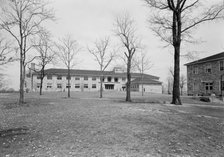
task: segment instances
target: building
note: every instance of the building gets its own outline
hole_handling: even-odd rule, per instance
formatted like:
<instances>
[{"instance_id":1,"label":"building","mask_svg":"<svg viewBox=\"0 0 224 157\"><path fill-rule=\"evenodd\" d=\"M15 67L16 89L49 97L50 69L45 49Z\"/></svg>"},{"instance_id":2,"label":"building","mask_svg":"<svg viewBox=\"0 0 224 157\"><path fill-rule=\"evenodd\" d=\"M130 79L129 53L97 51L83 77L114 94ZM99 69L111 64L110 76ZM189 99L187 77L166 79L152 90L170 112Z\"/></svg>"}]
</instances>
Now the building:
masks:
<instances>
[{"instance_id":1,"label":"building","mask_svg":"<svg viewBox=\"0 0 224 157\"><path fill-rule=\"evenodd\" d=\"M218 95L224 95L224 91L223 93L224 87L224 52L217 54L192 62L186 64L187 68L187 81L188 95L209 95L213 94Z\"/></svg>"},{"instance_id":2,"label":"building","mask_svg":"<svg viewBox=\"0 0 224 157\"><path fill-rule=\"evenodd\" d=\"M100 76L102 76L100 71L92 70L71 70L71 76L70 87L71 91L96 91L100 90ZM43 91L66 91L66 88L68 88L67 73L67 69L49 69L45 70L46 75L43 82L43 88L42 86ZM104 90L108 90L125 91L126 87L127 77L126 79L126 74L121 68L117 67L112 71L105 71L103 74L103 88ZM162 93L162 84L159 80L159 77L151 75L145 74L143 74L144 81L149 81L147 82L140 82L138 81L141 76L141 74L137 73L132 73L131 75L133 84L137 86L141 85L142 83L144 84L144 91L147 92L158 93ZM40 79L38 73L35 73L31 74L26 76L28 76L26 80L26 87L28 91L39 91L40 85ZM140 87L139 90L134 89L134 91L141 91Z\"/></svg>"}]
</instances>

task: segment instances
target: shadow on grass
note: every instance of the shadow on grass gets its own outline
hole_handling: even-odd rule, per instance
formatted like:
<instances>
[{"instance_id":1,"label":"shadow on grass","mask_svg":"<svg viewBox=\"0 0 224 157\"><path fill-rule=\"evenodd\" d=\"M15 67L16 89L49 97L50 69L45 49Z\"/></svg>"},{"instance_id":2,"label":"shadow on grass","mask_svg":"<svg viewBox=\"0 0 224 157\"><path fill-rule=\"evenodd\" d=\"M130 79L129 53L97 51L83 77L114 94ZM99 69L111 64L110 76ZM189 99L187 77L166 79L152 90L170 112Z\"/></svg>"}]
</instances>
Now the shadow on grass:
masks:
<instances>
[{"instance_id":1,"label":"shadow on grass","mask_svg":"<svg viewBox=\"0 0 224 157\"><path fill-rule=\"evenodd\" d=\"M21 135L25 135L29 133L29 129L26 127L21 127L19 128L12 128L4 130L0 130L0 137L11 137Z\"/></svg>"}]
</instances>

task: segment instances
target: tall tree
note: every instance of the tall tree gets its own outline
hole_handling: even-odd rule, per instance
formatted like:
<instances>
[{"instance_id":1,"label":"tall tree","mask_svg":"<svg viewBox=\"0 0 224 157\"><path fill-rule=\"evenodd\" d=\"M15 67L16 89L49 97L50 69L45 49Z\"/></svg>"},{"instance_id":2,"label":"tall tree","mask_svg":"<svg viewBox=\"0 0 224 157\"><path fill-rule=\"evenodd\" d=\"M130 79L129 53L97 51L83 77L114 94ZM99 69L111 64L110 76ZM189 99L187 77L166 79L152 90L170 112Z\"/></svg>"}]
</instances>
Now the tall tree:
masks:
<instances>
[{"instance_id":1,"label":"tall tree","mask_svg":"<svg viewBox=\"0 0 224 157\"><path fill-rule=\"evenodd\" d=\"M68 98L70 98L70 93L71 83L70 85L71 75L70 77L71 68L72 68L76 65L77 61L75 58L77 54L80 50L80 48L76 40L72 39L72 36L70 35L68 35L63 38L62 38L58 44L56 44L56 49L57 47L56 53L60 61L66 66L67 70L67 74L68 86L67 84L68 92Z\"/></svg>"},{"instance_id":2,"label":"tall tree","mask_svg":"<svg viewBox=\"0 0 224 157\"><path fill-rule=\"evenodd\" d=\"M46 76L45 69L48 64L52 63L53 59L55 58L55 54L53 50L52 49L53 45L50 39L50 36L48 32L44 32L38 35L40 37L35 41L33 42L34 46L34 47L38 53L39 54L35 57L37 62L37 66L41 69L37 71L39 73L40 79L40 89L39 94L42 95L42 90L44 77Z\"/></svg>"},{"instance_id":3,"label":"tall tree","mask_svg":"<svg viewBox=\"0 0 224 157\"><path fill-rule=\"evenodd\" d=\"M136 59L135 58L135 63L137 68L141 75L141 80L142 84L141 89L142 87L141 91L142 89L142 96L144 96L144 90L143 81L144 77L143 79L144 74L147 70L151 69L153 65L149 58L147 57L146 53L142 52L141 52L139 57Z\"/></svg>"},{"instance_id":4,"label":"tall tree","mask_svg":"<svg viewBox=\"0 0 224 157\"><path fill-rule=\"evenodd\" d=\"M131 88L130 90L131 84L131 75L132 59L138 48L140 48L140 43L137 35L136 34L135 22L134 21L127 13L122 16L117 17L116 20L116 28L115 32L116 34L119 38L124 48L125 49L124 54L127 60L127 74L126 93L126 101L130 102L131 100Z\"/></svg>"},{"instance_id":5,"label":"tall tree","mask_svg":"<svg viewBox=\"0 0 224 157\"><path fill-rule=\"evenodd\" d=\"M115 52L110 52L108 51L109 47L110 41L108 37L105 38L95 42L95 48L92 49L88 48L88 50L95 58L100 67L101 76L100 77L100 98L104 97L103 96L103 84L104 72L106 69L110 64L114 58L115 56Z\"/></svg>"},{"instance_id":6,"label":"tall tree","mask_svg":"<svg viewBox=\"0 0 224 157\"><path fill-rule=\"evenodd\" d=\"M152 29L156 34L158 36L164 41L173 46L174 52L174 80L173 89L172 104L181 105L179 82L180 82L180 63L181 45L182 41L187 41L187 42L191 41L191 37L192 29L201 24L207 21L211 21L216 19L223 18L222 14L224 9L221 1L219 4L213 5L208 8L203 8L202 0L144 0L149 7L155 11L150 20L150 24L152 25Z\"/></svg>"},{"instance_id":7,"label":"tall tree","mask_svg":"<svg viewBox=\"0 0 224 157\"><path fill-rule=\"evenodd\" d=\"M47 9L47 4L45 1L41 0L12 0L7 2L7 7L6 5L3 9L2 7L2 13L0 19L0 25L1 29L5 30L14 40L17 44L18 50L19 48L20 60L20 93L19 102L20 104L24 103L24 92L25 72L25 68L29 61L27 61L27 53L32 47L31 43L30 45L30 40L38 34L42 28L41 26L43 22L54 19L54 15L53 15L52 11Z\"/></svg>"}]
</instances>

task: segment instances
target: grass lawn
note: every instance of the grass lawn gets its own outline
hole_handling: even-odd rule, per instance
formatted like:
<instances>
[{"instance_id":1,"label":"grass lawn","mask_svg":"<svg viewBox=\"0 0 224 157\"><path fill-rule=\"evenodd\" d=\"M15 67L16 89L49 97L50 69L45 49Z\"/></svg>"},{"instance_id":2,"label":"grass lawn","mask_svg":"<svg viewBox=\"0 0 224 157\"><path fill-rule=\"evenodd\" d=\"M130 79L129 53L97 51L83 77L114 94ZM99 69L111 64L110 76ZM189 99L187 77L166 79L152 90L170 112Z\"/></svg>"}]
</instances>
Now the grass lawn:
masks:
<instances>
[{"instance_id":1,"label":"grass lawn","mask_svg":"<svg viewBox=\"0 0 224 157\"><path fill-rule=\"evenodd\" d=\"M153 156L170 157L182 156L186 157L195 156L205 157L206 156L224 156L224 105L220 104L203 103L187 97L183 98L184 105L180 106L174 106L164 102L170 102L170 96L162 95L148 94L141 98L141 93L132 93L133 103L124 103L125 93L120 93L110 92L104 93L104 99L98 99L98 93L92 92L86 93L76 92L72 93L72 98L66 98L66 93L54 93L44 93L43 97L35 93L28 93L26 96L27 103L22 106L15 105L18 98L18 94L0 94L0 157L15 157L65 157L69 156L80 157L149 157Z\"/></svg>"}]
</instances>

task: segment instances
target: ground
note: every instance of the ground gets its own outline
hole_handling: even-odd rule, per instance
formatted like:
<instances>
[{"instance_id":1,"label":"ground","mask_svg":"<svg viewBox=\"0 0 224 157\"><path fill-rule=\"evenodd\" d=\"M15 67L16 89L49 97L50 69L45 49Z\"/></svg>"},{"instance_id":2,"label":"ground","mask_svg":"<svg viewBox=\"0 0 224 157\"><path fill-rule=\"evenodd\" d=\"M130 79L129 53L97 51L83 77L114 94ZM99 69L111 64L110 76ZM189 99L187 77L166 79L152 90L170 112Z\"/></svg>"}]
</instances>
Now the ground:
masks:
<instances>
[{"instance_id":1,"label":"ground","mask_svg":"<svg viewBox=\"0 0 224 157\"><path fill-rule=\"evenodd\" d=\"M98 93L94 92L90 93L73 92L70 99L66 98L66 93L46 93L42 96L38 96L38 93L30 93L26 94L26 104L19 106L15 103L18 99L18 94L0 94L0 156L13 157L62 157L66 156L83 157L149 157L154 156L163 157L182 156L186 157L195 156L210 156L214 157L223 156L224 152L224 104L201 103L196 98L186 97L181 98L184 102L182 106L176 106L169 104L171 96L150 94L141 97L141 93L132 93L133 102L129 103L124 102L125 98L125 93L121 93L109 92L105 93L103 99L98 99Z\"/></svg>"}]
</instances>

